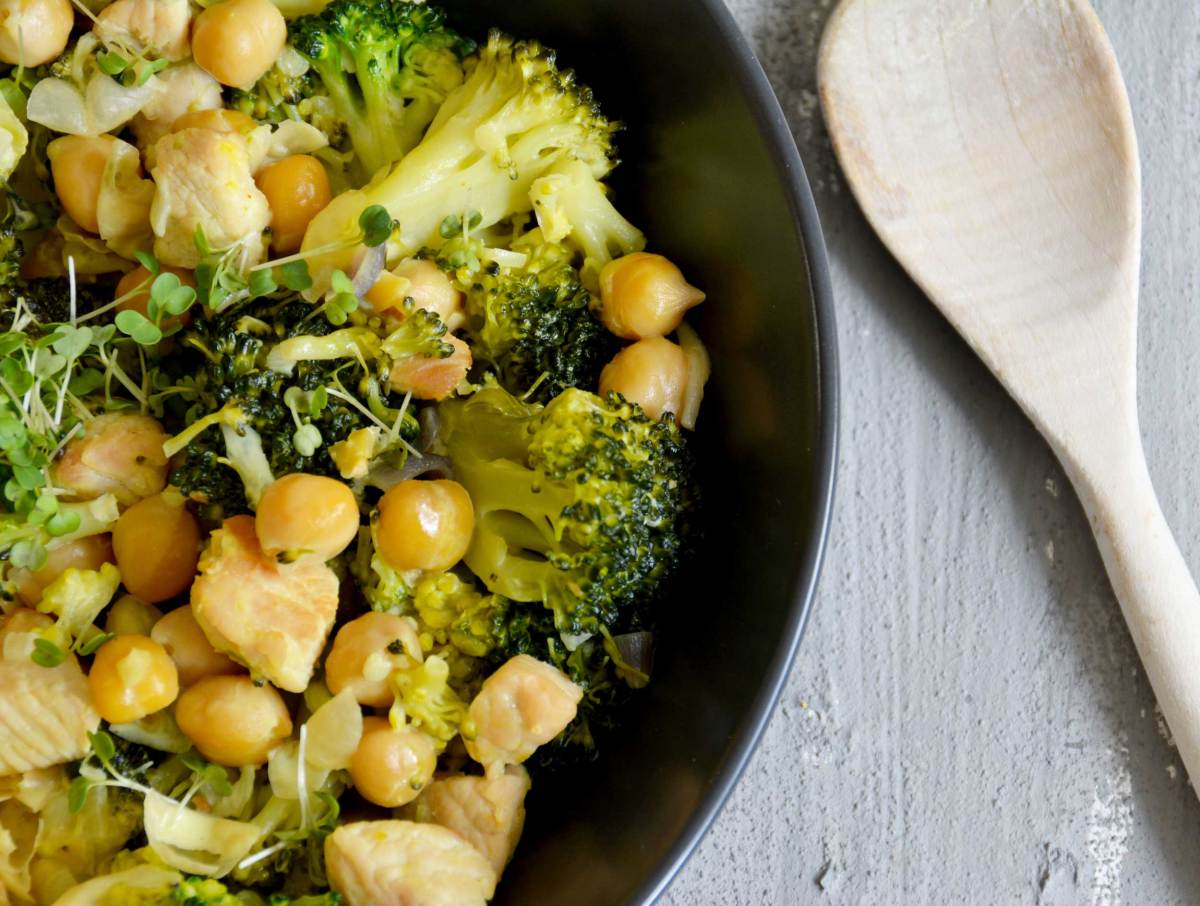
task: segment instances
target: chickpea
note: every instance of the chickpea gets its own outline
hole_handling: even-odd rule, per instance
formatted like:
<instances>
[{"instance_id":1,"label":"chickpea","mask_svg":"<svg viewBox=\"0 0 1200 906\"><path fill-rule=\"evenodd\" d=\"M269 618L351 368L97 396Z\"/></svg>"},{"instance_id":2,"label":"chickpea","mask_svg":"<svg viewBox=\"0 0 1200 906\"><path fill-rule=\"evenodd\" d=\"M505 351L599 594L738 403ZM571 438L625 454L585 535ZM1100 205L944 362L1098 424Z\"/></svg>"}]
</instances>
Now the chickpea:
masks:
<instances>
[{"instance_id":1,"label":"chickpea","mask_svg":"<svg viewBox=\"0 0 1200 906\"><path fill-rule=\"evenodd\" d=\"M105 623L105 631L117 635L143 635L153 637L152 629L163 616L160 610L133 595L126 594L119 599L109 609Z\"/></svg>"},{"instance_id":2,"label":"chickpea","mask_svg":"<svg viewBox=\"0 0 1200 906\"><path fill-rule=\"evenodd\" d=\"M628 339L640 339L665 336L679 326L686 311L702 302L706 294L687 283L678 267L661 255L638 252L610 261L599 274L601 297L600 321L615 335Z\"/></svg>"},{"instance_id":3,"label":"chickpea","mask_svg":"<svg viewBox=\"0 0 1200 906\"><path fill-rule=\"evenodd\" d=\"M126 510L119 518L113 532L113 547L123 583L128 591L149 603L157 603L176 596L189 587L196 573L201 536L199 526L195 518L185 507L183 498L175 492L169 491L145 499Z\"/></svg>"},{"instance_id":4,"label":"chickpea","mask_svg":"<svg viewBox=\"0 0 1200 906\"><path fill-rule=\"evenodd\" d=\"M276 480L264 491L259 503L255 520L255 532L264 553L284 562L291 562L302 556L314 555L323 560L330 560L342 552L357 536L360 523L359 509L353 493L347 485L335 479L302 473L293 473Z\"/></svg>"},{"instance_id":5,"label":"chickpea","mask_svg":"<svg viewBox=\"0 0 1200 906\"><path fill-rule=\"evenodd\" d=\"M179 691L178 677L175 665L162 646L143 635L131 634L119 636L103 645L97 652L88 679L93 704L103 719L111 723L129 723L163 709L175 701Z\"/></svg>"},{"instance_id":6,"label":"chickpea","mask_svg":"<svg viewBox=\"0 0 1200 906\"><path fill-rule=\"evenodd\" d=\"M331 201L332 193L327 173L318 159L310 155L299 154L287 157L262 169L254 178L258 188L266 197L271 211L272 249L279 254L289 254L299 249L309 222Z\"/></svg>"},{"instance_id":7,"label":"chickpea","mask_svg":"<svg viewBox=\"0 0 1200 906\"><path fill-rule=\"evenodd\" d=\"M406 480L390 488L379 501L378 545L382 557L396 570L445 571L462 559L470 543L474 527L474 513L471 499L463 486L452 480Z\"/></svg>"},{"instance_id":8,"label":"chickpea","mask_svg":"<svg viewBox=\"0 0 1200 906\"><path fill-rule=\"evenodd\" d=\"M109 135L90 137L69 135L55 139L46 147L54 183L55 191L67 214L84 230L94 234L99 232L97 206L105 169L116 139Z\"/></svg>"},{"instance_id":9,"label":"chickpea","mask_svg":"<svg viewBox=\"0 0 1200 906\"><path fill-rule=\"evenodd\" d=\"M371 707L389 707L394 697L385 677L377 680L364 678L364 668L368 659L374 654L385 651L389 644L412 633L412 627L402 618L393 614L369 612L341 626L336 636L325 663L325 681L331 693L337 694L349 687L360 704Z\"/></svg>"},{"instance_id":10,"label":"chickpea","mask_svg":"<svg viewBox=\"0 0 1200 906\"><path fill-rule=\"evenodd\" d=\"M249 676L208 676L184 691L176 705L175 716L181 730L208 760L230 767L255 766L265 764L272 749L288 738L292 731L292 721L282 697L272 685L257 685Z\"/></svg>"},{"instance_id":11,"label":"chickpea","mask_svg":"<svg viewBox=\"0 0 1200 906\"><path fill-rule=\"evenodd\" d=\"M432 779L436 765L437 755L432 741L428 735L411 728L394 729L386 718L366 717L363 722L363 734L351 760L350 773L352 781L359 794L372 803L387 808L395 808L411 802Z\"/></svg>"},{"instance_id":12,"label":"chickpea","mask_svg":"<svg viewBox=\"0 0 1200 906\"><path fill-rule=\"evenodd\" d=\"M243 668L226 655L216 651L197 622L189 604L168 613L158 621L150 632L150 637L162 646L175 663L181 687L188 688L207 676L240 674L245 672Z\"/></svg>"},{"instance_id":13,"label":"chickpea","mask_svg":"<svg viewBox=\"0 0 1200 906\"><path fill-rule=\"evenodd\" d=\"M34 67L49 62L62 54L66 47L74 24L74 12L69 0L0 0L0 62L28 67Z\"/></svg>"},{"instance_id":14,"label":"chickpea","mask_svg":"<svg viewBox=\"0 0 1200 906\"><path fill-rule=\"evenodd\" d=\"M247 135L259 125L250 117L241 111L219 108L221 109L205 109L189 111L179 116L171 125L171 132L177 132L193 128L201 128L223 134Z\"/></svg>"},{"instance_id":15,"label":"chickpea","mask_svg":"<svg viewBox=\"0 0 1200 906\"><path fill-rule=\"evenodd\" d=\"M122 276L115 289L115 298L120 300L116 307L118 311L133 310L149 318L150 285L155 278L144 266L140 265ZM192 271L179 268L163 267L162 272L172 273L180 280L181 284L195 288L195 279ZM163 326L169 328L178 323L186 323L191 320L189 314L185 312L181 317L164 317L161 322Z\"/></svg>"},{"instance_id":16,"label":"chickpea","mask_svg":"<svg viewBox=\"0 0 1200 906\"><path fill-rule=\"evenodd\" d=\"M67 569L98 570L104 563L113 562L111 536L107 534L86 537L48 549L46 564L34 571L22 568L12 568L8 575L21 602L34 608L41 600L44 589Z\"/></svg>"},{"instance_id":17,"label":"chickpea","mask_svg":"<svg viewBox=\"0 0 1200 906\"><path fill-rule=\"evenodd\" d=\"M247 90L275 63L283 48L288 34L284 17L270 0L224 0L200 12L194 20L192 34L192 51L195 62L226 86Z\"/></svg>"},{"instance_id":18,"label":"chickpea","mask_svg":"<svg viewBox=\"0 0 1200 906\"><path fill-rule=\"evenodd\" d=\"M376 283L365 296L376 312L390 314L402 319L409 312L424 309L437 314L450 331L456 329L464 322L463 307L463 296L454 286L447 275L433 262L425 259L405 258L391 271L382 273ZM404 305L407 299L413 300L411 306Z\"/></svg>"},{"instance_id":19,"label":"chickpea","mask_svg":"<svg viewBox=\"0 0 1200 906\"><path fill-rule=\"evenodd\" d=\"M442 338L454 348L451 355L445 358L426 358L418 356L401 361L393 365L389 374L389 381L392 389L402 393L411 392L416 399L440 400L449 396L467 376L473 362L473 358L469 346L457 337L447 334Z\"/></svg>"},{"instance_id":20,"label":"chickpea","mask_svg":"<svg viewBox=\"0 0 1200 906\"><path fill-rule=\"evenodd\" d=\"M70 499L87 500L111 493L121 505L129 505L162 491L166 484L167 460L162 448L167 436L156 420L145 415L110 413L98 417L87 424L83 435L72 439L52 468L52 479L55 485L70 492Z\"/></svg>"},{"instance_id":21,"label":"chickpea","mask_svg":"<svg viewBox=\"0 0 1200 906\"><path fill-rule=\"evenodd\" d=\"M600 396L605 396L614 391L640 406L650 418L657 420L666 412L672 413L677 420L682 409L684 393L687 384L688 368L686 355L678 345L662 337L653 337L636 342L619 352L602 370L599 383Z\"/></svg>"}]
</instances>

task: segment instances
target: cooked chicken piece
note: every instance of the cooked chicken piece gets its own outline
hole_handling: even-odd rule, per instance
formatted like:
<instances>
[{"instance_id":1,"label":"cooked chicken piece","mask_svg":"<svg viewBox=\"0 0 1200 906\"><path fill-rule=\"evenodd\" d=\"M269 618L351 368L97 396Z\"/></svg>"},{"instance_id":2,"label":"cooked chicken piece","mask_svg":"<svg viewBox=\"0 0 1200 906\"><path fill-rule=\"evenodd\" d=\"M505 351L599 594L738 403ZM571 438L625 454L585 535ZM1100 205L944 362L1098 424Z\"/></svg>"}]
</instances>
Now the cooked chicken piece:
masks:
<instances>
[{"instance_id":1,"label":"cooked chicken piece","mask_svg":"<svg viewBox=\"0 0 1200 906\"><path fill-rule=\"evenodd\" d=\"M519 655L510 659L485 681L469 708L467 718L462 727L462 735L469 754L486 768L490 776L496 776L505 764L521 764L541 745L554 739L575 717L577 705L582 697L582 690L554 667L527 655Z\"/></svg>"},{"instance_id":2,"label":"cooked chicken piece","mask_svg":"<svg viewBox=\"0 0 1200 906\"><path fill-rule=\"evenodd\" d=\"M186 113L221 108L223 102L221 85L217 80L191 61L181 65L169 67L156 76L164 88L152 98L133 119L130 124L140 148L150 152L158 140L170 132L174 122ZM153 161L147 158L147 166L153 166Z\"/></svg>"},{"instance_id":3,"label":"cooked chicken piece","mask_svg":"<svg viewBox=\"0 0 1200 906\"><path fill-rule=\"evenodd\" d=\"M199 226L212 250L226 250L241 242L243 264L261 261L264 251L262 233L270 224L271 215L267 199L254 183L247 143L243 136L200 128L186 128L164 136L154 147L155 162L152 172L157 189L151 211L151 223L155 236L154 254L163 263L177 267L194 268L201 259L194 240Z\"/></svg>"},{"instance_id":4,"label":"cooked chicken piece","mask_svg":"<svg viewBox=\"0 0 1200 906\"><path fill-rule=\"evenodd\" d=\"M447 334L444 338L453 348L451 355L445 358L412 357L393 364L388 376L391 389L401 393L411 392L414 398L425 400L444 400L465 380L473 361L469 346L457 337Z\"/></svg>"},{"instance_id":5,"label":"cooked chicken piece","mask_svg":"<svg viewBox=\"0 0 1200 906\"><path fill-rule=\"evenodd\" d=\"M483 906L494 892L497 875L484 856L455 833L438 825L387 820L344 824L325 840L325 855L330 885L345 897L348 906Z\"/></svg>"},{"instance_id":6,"label":"cooked chicken piece","mask_svg":"<svg viewBox=\"0 0 1200 906\"><path fill-rule=\"evenodd\" d=\"M156 420L143 414L104 414L86 424L84 434L71 440L51 469L51 481L69 492L67 499L87 500L111 493L123 507L162 491L166 484L167 460L162 448L167 436Z\"/></svg>"},{"instance_id":7,"label":"cooked chicken piece","mask_svg":"<svg viewBox=\"0 0 1200 906\"><path fill-rule=\"evenodd\" d=\"M453 776L437 780L428 787L417 804L416 813L420 820L440 825L455 832L487 857L499 876L514 852L522 830L525 817L524 799L531 786L528 772L520 765L510 765L503 774L493 778L477 776Z\"/></svg>"},{"instance_id":8,"label":"cooked chicken piece","mask_svg":"<svg viewBox=\"0 0 1200 906\"><path fill-rule=\"evenodd\" d=\"M103 42L147 53L151 56L172 61L182 60L190 56L189 37L191 10L188 0L116 0L98 13L93 29Z\"/></svg>"},{"instance_id":9,"label":"cooked chicken piece","mask_svg":"<svg viewBox=\"0 0 1200 906\"><path fill-rule=\"evenodd\" d=\"M89 751L88 733L98 729L99 717L92 705L87 681L76 659L70 655L59 667L47 668L35 664L30 657L36 634L53 623L48 617L25 610L16 610L9 616L0 632L0 775L22 773L81 758Z\"/></svg>"},{"instance_id":10,"label":"cooked chicken piece","mask_svg":"<svg viewBox=\"0 0 1200 906\"><path fill-rule=\"evenodd\" d=\"M339 597L339 579L322 561L307 557L290 564L281 564L263 554L252 517L244 515L226 520L222 528L212 534L210 545L199 561L199 574L191 589L191 607L195 618L216 650L230 655L283 690L303 693L335 620Z\"/></svg>"}]
</instances>

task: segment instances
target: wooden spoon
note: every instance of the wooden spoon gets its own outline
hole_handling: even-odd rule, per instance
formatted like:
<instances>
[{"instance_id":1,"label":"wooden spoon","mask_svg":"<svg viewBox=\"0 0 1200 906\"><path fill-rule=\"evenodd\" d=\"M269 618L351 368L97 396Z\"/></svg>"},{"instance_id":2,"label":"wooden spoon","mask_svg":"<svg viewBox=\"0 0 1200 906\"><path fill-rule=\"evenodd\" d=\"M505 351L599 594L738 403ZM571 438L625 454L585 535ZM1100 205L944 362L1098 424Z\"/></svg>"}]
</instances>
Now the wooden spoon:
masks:
<instances>
[{"instance_id":1,"label":"wooden spoon","mask_svg":"<svg viewBox=\"0 0 1200 906\"><path fill-rule=\"evenodd\" d=\"M821 99L833 144L861 208L892 253L1010 392L1055 450L1083 503L1134 640L1190 777L1200 780L1200 595L1158 504L1145 462L1136 409L1136 318L1140 256L1140 177L1135 133L1126 92L1111 46L1093 9L1081 0L842 0L824 35L819 66Z\"/></svg>"}]
</instances>

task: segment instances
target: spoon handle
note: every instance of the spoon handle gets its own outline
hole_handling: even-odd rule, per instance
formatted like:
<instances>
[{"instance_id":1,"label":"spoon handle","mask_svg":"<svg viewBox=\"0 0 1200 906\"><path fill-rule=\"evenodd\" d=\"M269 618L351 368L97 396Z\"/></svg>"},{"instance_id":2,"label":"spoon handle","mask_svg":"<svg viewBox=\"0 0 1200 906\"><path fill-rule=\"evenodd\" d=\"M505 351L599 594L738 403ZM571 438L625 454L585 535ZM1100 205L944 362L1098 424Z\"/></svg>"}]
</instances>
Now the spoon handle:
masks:
<instances>
[{"instance_id":1,"label":"spoon handle","mask_svg":"<svg viewBox=\"0 0 1200 906\"><path fill-rule=\"evenodd\" d=\"M1090 521L1111 582L1159 704L1193 784L1200 793L1200 594L1159 505L1139 441L1132 444L1128 455L1109 461L1093 472L1071 465L1069 456L1063 458Z\"/></svg>"}]
</instances>

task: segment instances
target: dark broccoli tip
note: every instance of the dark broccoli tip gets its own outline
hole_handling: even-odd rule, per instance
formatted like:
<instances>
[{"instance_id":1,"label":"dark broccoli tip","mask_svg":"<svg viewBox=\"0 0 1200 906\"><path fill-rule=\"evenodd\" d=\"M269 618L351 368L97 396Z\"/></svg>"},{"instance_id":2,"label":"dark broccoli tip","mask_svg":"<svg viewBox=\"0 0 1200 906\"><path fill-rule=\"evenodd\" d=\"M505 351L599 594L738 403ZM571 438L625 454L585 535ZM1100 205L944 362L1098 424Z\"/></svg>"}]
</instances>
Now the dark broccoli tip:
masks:
<instances>
[{"instance_id":1,"label":"dark broccoli tip","mask_svg":"<svg viewBox=\"0 0 1200 906\"><path fill-rule=\"evenodd\" d=\"M483 274L467 294L468 332L478 372L493 371L504 388L519 396L533 391L532 400L545 403L570 387L596 388L600 372L618 349L618 341L598 322L591 299L574 268L564 264L543 272L503 271L495 275Z\"/></svg>"},{"instance_id":2,"label":"dark broccoli tip","mask_svg":"<svg viewBox=\"0 0 1200 906\"><path fill-rule=\"evenodd\" d=\"M54 277L23 280L15 272L10 282L0 281L0 306L14 310L18 305L29 312L37 322L42 324L63 323L70 320L72 312L70 280L64 277ZM112 284L88 283L78 280L76 284L74 311L76 315L84 314L112 301Z\"/></svg>"},{"instance_id":3,"label":"dark broccoli tip","mask_svg":"<svg viewBox=\"0 0 1200 906\"><path fill-rule=\"evenodd\" d=\"M365 401L372 386L378 386L378 376L367 372L355 360L301 361L286 375L265 367L266 352L277 342L299 335L326 335L334 329L324 318L312 318L313 307L302 301L280 302L267 298L222 314L205 314L176 337L179 352L161 365L179 379L193 378L195 393L188 424L229 404L239 406L251 427L262 437L263 450L274 476L302 472L334 476L340 474L328 451L331 445L345 439L354 430L374 424L357 406L333 396L316 416L306 416L321 434L322 445L310 456L297 451L293 438L297 426L283 395L292 386L306 392L338 385ZM236 471L223 462L227 455L220 428L212 425L196 437L174 461L171 481L201 504L202 513L212 520L249 510L245 493ZM411 443L419 433L419 425L410 411L402 423L401 436Z\"/></svg>"}]
</instances>

